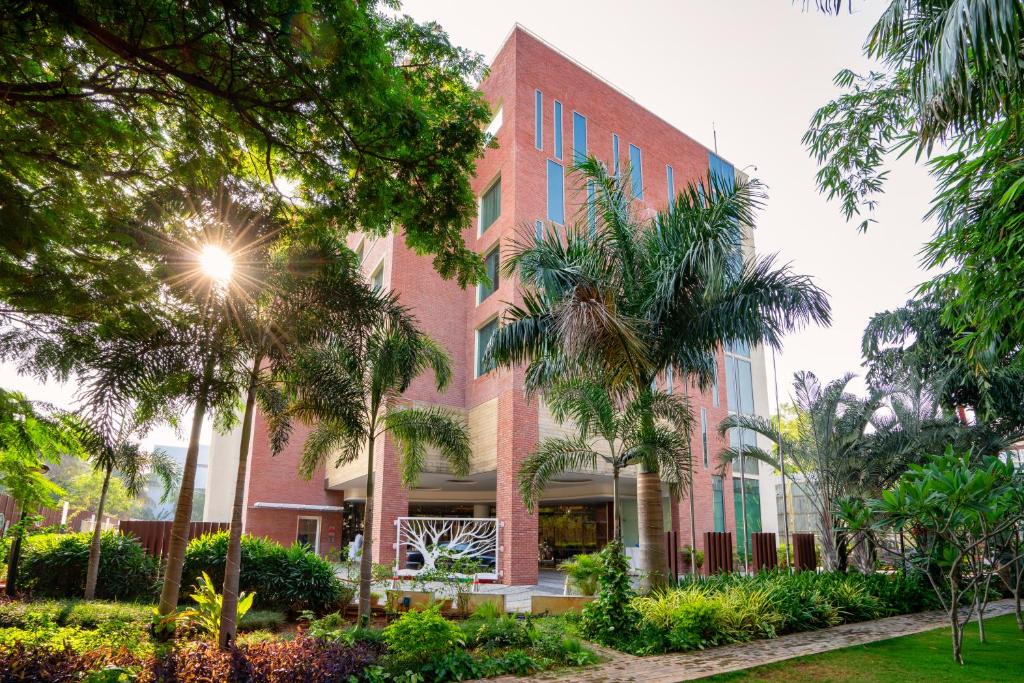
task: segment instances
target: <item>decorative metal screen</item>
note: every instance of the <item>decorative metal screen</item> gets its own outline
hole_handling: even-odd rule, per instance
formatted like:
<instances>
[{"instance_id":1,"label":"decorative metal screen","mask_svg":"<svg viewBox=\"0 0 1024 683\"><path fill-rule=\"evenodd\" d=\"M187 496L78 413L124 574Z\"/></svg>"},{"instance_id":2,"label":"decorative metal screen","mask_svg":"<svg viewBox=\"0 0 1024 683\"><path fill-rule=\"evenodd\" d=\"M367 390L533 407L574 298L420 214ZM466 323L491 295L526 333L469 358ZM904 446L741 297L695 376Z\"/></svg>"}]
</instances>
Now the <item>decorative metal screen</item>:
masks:
<instances>
[{"instance_id":1,"label":"decorative metal screen","mask_svg":"<svg viewBox=\"0 0 1024 683\"><path fill-rule=\"evenodd\" d=\"M459 560L476 560L479 570L472 575L480 579L498 579L500 522L494 518L415 517L401 517L396 520L397 533L396 554L396 575L413 576L435 569L439 562L450 562L457 566Z\"/></svg>"}]
</instances>

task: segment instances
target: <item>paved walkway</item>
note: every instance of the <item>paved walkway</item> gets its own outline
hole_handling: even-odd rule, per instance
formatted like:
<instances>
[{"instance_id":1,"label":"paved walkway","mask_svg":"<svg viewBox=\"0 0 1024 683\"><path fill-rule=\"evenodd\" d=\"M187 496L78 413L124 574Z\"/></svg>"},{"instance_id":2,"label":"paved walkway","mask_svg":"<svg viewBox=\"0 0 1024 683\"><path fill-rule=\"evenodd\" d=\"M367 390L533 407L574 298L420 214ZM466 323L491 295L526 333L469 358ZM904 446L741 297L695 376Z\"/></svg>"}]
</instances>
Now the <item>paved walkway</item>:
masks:
<instances>
[{"instance_id":1,"label":"paved walkway","mask_svg":"<svg viewBox=\"0 0 1024 683\"><path fill-rule=\"evenodd\" d=\"M489 679L487 683L521 683L526 680L584 683L602 683L640 681L644 683L676 683L749 668L797 657L914 634L946 626L947 618L944 612L925 612L783 636L779 638L686 653L641 657L601 649L601 654L611 657L610 661L588 668L538 674L527 679L513 676ZM986 618L1013 613L1013 600L992 602L986 611Z\"/></svg>"}]
</instances>

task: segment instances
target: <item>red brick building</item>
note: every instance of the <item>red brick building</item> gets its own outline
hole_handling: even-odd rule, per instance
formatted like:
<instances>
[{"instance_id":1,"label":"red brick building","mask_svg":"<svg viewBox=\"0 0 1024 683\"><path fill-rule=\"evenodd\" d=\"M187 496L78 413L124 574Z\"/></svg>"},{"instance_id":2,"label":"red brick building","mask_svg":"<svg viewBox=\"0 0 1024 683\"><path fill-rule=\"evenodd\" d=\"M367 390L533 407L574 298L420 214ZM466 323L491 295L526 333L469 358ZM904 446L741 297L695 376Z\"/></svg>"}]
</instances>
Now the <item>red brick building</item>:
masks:
<instances>
[{"instance_id":1,"label":"red brick building","mask_svg":"<svg viewBox=\"0 0 1024 683\"><path fill-rule=\"evenodd\" d=\"M497 575L506 584L535 584L540 565L601 547L610 534L611 471L569 473L549 488L540 509L531 515L523 505L515 481L519 465L541 438L563 431L540 400L524 397L522 369L489 371L480 360L488 335L508 302L520 302L515 281L502 278L494 291L480 287L465 290L438 277L428 258L415 255L397 234L377 239L353 235L348 243L361 256L364 272L371 281L398 294L423 326L452 356L454 375L448 392L438 394L429 375L418 379L406 394L411 401L443 405L465 417L473 443L472 473L466 479L456 479L438 462L431 464L416 489L403 489L396 465L394 444L383 438L374 454L376 471L374 561L394 561L397 518L411 516L496 518L500 524ZM631 169L634 192L651 209L661 207L690 180L714 171L734 175L733 166L605 81L518 25L508 36L481 87L495 114L489 130L498 143L479 160L473 188L479 199L478 220L463 231L466 244L495 264L513 238L572 220L587 198L568 172L575 154L591 154L617 169ZM361 515L366 460L338 468L330 467L307 483L296 475L300 438L293 439L290 451L271 458L264 420L257 415L246 496L246 531L290 543L300 537L326 554L351 541ZM695 525L699 536L707 530L736 530L738 477L717 472L717 454L723 445L715 427L737 404L746 412L768 413L764 358L760 349L737 349L735 354L720 353L718 386L703 394L667 376L661 379L665 391L689 391L698 427L693 433ZM230 488L238 438L231 434L214 439L206 515L212 522L229 516L230 491L220 496L214 489ZM748 464L748 531L775 530L775 478ZM665 526L678 532L680 547L690 542L690 501L671 502L665 497ZM623 529L626 546L637 544L635 478L627 471L624 483Z\"/></svg>"}]
</instances>

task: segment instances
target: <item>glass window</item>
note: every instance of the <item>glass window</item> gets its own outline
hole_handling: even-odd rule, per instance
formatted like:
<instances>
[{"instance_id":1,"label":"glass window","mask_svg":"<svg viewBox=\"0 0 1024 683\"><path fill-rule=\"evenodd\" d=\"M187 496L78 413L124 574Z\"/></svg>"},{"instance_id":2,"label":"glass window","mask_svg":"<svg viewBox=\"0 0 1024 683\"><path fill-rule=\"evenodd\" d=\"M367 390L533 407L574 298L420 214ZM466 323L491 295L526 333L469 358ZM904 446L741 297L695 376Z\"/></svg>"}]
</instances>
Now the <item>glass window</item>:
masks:
<instances>
[{"instance_id":1,"label":"glass window","mask_svg":"<svg viewBox=\"0 0 1024 683\"><path fill-rule=\"evenodd\" d=\"M620 171L619 144L619 137L617 134L613 134L612 138L613 156L613 166L614 176L618 178Z\"/></svg>"},{"instance_id":2,"label":"glass window","mask_svg":"<svg viewBox=\"0 0 1024 683\"><path fill-rule=\"evenodd\" d=\"M564 173L562 165L552 160L547 160L547 219L552 222L560 224L565 224L564 199Z\"/></svg>"},{"instance_id":3,"label":"glass window","mask_svg":"<svg viewBox=\"0 0 1024 683\"><path fill-rule=\"evenodd\" d=\"M597 230L597 218L596 195L596 189L593 182L588 182L587 189L587 217L589 232L591 237L595 237Z\"/></svg>"},{"instance_id":4,"label":"glass window","mask_svg":"<svg viewBox=\"0 0 1024 683\"><path fill-rule=\"evenodd\" d=\"M750 357L749 345L745 341L741 341L730 342L726 342L725 349L727 353L744 357Z\"/></svg>"},{"instance_id":5,"label":"glass window","mask_svg":"<svg viewBox=\"0 0 1024 683\"><path fill-rule=\"evenodd\" d=\"M675 195L674 172L672 165L666 165L667 184L668 206L673 207L676 199Z\"/></svg>"},{"instance_id":6,"label":"glass window","mask_svg":"<svg viewBox=\"0 0 1024 683\"><path fill-rule=\"evenodd\" d=\"M563 159L563 141L562 118L562 103L556 100L554 103L554 156L558 159Z\"/></svg>"},{"instance_id":7,"label":"glass window","mask_svg":"<svg viewBox=\"0 0 1024 683\"><path fill-rule=\"evenodd\" d=\"M500 176L484 194L481 198L480 211L480 234L482 234L495 222L500 215L501 209L501 181Z\"/></svg>"},{"instance_id":8,"label":"glass window","mask_svg":"<svg viewBox=\"0 0 1024 683\"><path fill-rule=\"evenodd\" d=\"M712 403L713 407L719 407L720 405L719 389L718 378L717 359L715 359L712 388L711 387L712 395Z\"/></svg>"},{"instance_id":9,"label":"glass window","mask_svg":"<svg viewBox=\"0 0 1024 683\"><path fill-rule=\"evenodd\" d=\"M543 149L543 98L542 93L539 89L535 91L535 145L537 149Z\"/></svg>"},{"instance_id":10,"label":"glass window","mask_svg":"<svg viewBox=\"0 0 1024 683\"><path fill-rule=\"evenodd\" d=\"M494 363L484 361L484 355L490 342L498 328L498 319L493 319L477 330L476 335L476 375L479 377L494 369Z\"/></svg>"},{"instance_id":11,"label":"glass window","mask_svg":"<svg viewBox=\"0 0 1024 683\"><path fill-rule=\"evenodd\" d=\"M669 365L666 370L666 391L668 394L672 394L674 389L674 377L673 366Z\"/></svg>"},{"instance_id":12,"label":"glass window","mask_svg":"<svg viewBox=\"0 0 1024 683\"><path fill-rule=\"evenodd\" d=\"M488 298L499 287L500 255L499 248L495 247L484 257L486 274L490 283L478 283L478 304Z\"/></svg>"},{"instance_id":13,"label":"glass window","mask_svg":"<svg viewBox=\"0 0 1024 683\"><path fill-rule=\"evenodd\" d=\"M737 412L737 389L741 398L739 405L739 411L743 414L749 415L754 413L752 382L752 367L750 361L729 355L725 356L727 406L730 412ZM737 367L739 371L739 383L737 388L736 377Z\"/></svg>"},{"instance_id":14,"label":"glass window","mask_svg":"<svg viewBox=\"0 0 1024 683\"><path fill-rule=\"evenodd\" d=\"M702 446L703 464L704 468L709 468L708 424L707 409L702 407L700 413Z\"/></svg>"},{"instance_id":15,"label":"glass window","mask_svg":"<svg viewBox=\"0 0 1024 683\"><path fill-rule=\"evenodd\" d=\"M316 517L300 517L297 524L296 541L300 544L306 546L318 553L319 531L320 519Z\"/></svg>"},{"instance_id":16,"label":"glass window","mask_svg":"<svg viewBox=\"0 0 1024 683\"><path fill-rule=\"evenodd\" d=\"M741 430L735 429L730 429L729 434L730 448L739 450L741 444L744 450L756 445L756 435L752 430L746 429ZM759 474L759 463L755 458L743 457L742 469L739 462L735 462L733 466L734 471L738 471L742 470L745 474Z\"/></svg>"},{"instance_id":17,"label":"glass window","mask_svg":"<svg viewBox=\"0 0 1024 683\"><path fill-rule=\"evenodd\" d=\"M361 265L363 260L365 247L365 240L361 240L355 250L357 265Z\"/></svg>"},{"instance_id":18,"label":"glass window","mask_svg":"<svg viewBox=\"0 0 1024 683\"><path fill-rule=\"evenodd\" d=\"M741 497L741 480L737 477L733 477L734 507L736 526L737 549L745 553L749 539L749 534L761 532L761 511L759 485L757 480L745 479L743 486L746 491L746 495ZM746 501L746 538L745 536L742 522L743 516L742 504L744 496Z\"/></svg>"},{"instance_id":19,"label":"glass window","mask_svg":"<svg viewBox=\"0 0 1024 683\"><path fill-rule=\"evenodd\" d=\"M587 118L577 112L573 112L573 163L579 163L585 160L588 152L587 143Z\"/></svg>"},{"instance_id":20,"label":"glass window","mask_svg":"<svg viewBox=\"0 0 1024 683\"><path fill-rule=\"evenodd\" d=\"M721 476L712 476L713 502L713 520L715 532L725 532L725 527L724 491L723 480Z\"/></svg>"},{"instance_id":21,"label":"glass window","mask_svg":"<svg viewBox=\"0 0 1024 683\"><path fill-rule=\"evenodd\" d=\"M372 287L375 290L379 290L383 289L384 283L383 263L381 263L373 274L371 281Z\"/></svg>"},{"instance_id":22,"label":"glass window","mask_svg":"<svg viewBox=\"0 0 1024 683\"><path fill-rule=\"evenodd\" d=\"M631 186L633 196L638 199L643 199L642 155L640 150L637 146L630 144L629 149L630 160Z\"/></svg>"},{"instance_id":23,"label":"glass window","mask_svg":"<svg viewBox=\"0 0 1024 683\"><path fill-rule=\"evenodd\" d=\"M543 238L543 222L540 220L535 220L535 239L539 241Z\"/></svg>"}]
</instances>

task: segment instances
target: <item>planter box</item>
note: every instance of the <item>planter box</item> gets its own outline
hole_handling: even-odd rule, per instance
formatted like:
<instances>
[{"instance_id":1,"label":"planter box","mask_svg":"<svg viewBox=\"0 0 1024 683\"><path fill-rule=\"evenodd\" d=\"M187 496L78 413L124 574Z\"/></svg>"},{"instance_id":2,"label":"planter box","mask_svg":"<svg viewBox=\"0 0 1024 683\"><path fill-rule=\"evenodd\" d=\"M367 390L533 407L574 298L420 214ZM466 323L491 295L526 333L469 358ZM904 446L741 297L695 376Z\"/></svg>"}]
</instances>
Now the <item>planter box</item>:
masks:
<instances>
[{"instance_id":1,"label":"planter box","mask_svg":"<svg viewBox=\"0 0 1024 683\"><path fill-rule=\"evenodd\" d=\"M388 589L386 593L387 595L387 607L392 611L405 611L412 608L423 608L428 606L436 600L433 591L397 590Z\"/></svg>"},{"instance_id":2,"label":"planter box","mask_svg":"<svg viewBox=\"0 0 1024 683\"><path fill-rule=\"evenodd\" d=\"M594 596L549 596L535 595L531 597L531 612L534 614L541 614L558 615L571 612L574 613L581 613L583 606L596 599Z\"/></svg>"},{"instance_id":3,"label":"planter box","mask_svg":"<svg viewBox=\"0 0 1024 683\"><path fill-rule=\"evenodd\" d=\"M505 604L505 595L501 594L473 593L468 594L467 606L470 613L483 604L494 604L502 614L506 611Z\"/></svg>"}]
</instances>

